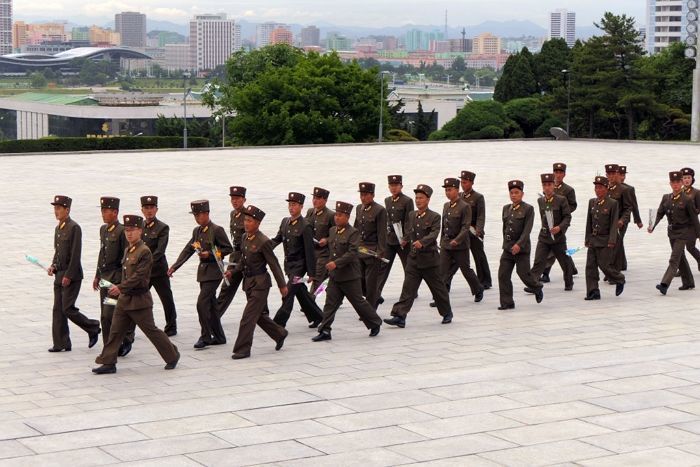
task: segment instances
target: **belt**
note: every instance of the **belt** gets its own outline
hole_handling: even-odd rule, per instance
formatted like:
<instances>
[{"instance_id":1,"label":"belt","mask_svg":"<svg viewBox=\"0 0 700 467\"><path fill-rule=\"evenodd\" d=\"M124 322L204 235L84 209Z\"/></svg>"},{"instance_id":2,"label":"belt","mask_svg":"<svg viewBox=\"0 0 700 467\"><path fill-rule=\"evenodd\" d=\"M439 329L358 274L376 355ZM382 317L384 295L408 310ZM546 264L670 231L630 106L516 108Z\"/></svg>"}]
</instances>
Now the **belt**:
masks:
<instances>
[{"instance_id":1,"label":"belt","mask_svg":"<svg viewBox=\"0 0 700 467\"><path fill-rule=\"evenodd\" d=\"M247 277L253 277L262 275L267 273L267 269L263 267L263 269L252 270L248 269L244 269L243 274Z\"/></svg>"},{"instance_id":2,"label":"belt","mask_svg":"<svg viewBox=\"0 0 700 467\"><path fill-rule=\"evenodd\" d=\"M107 267L98 268L100 273L105 273L110 272L117 271L122 269L122 266L120 265L117 266Z\"/></svg>"},{"instance_id":3,"label":"belt","mask_svg":"<svg viewBox=\"0 0 700 467\"><path fill-rule=\"evenodd\" d=\"M668 228L670 230L681 230L691 227L687 224L671 224L673 225L669 225Z\"/></svg>"},{"instance_id":4,"label":"belt","mask_svg":"<svg viewBox=\"0 0 700 467\"><path fill-rule=\"evenodd\" d=\"M141 295L145 294L149 292L149 288L135 288L127 291L122 291L121 293L126 296L134 296Z\"/></svg>"}]
</instances>

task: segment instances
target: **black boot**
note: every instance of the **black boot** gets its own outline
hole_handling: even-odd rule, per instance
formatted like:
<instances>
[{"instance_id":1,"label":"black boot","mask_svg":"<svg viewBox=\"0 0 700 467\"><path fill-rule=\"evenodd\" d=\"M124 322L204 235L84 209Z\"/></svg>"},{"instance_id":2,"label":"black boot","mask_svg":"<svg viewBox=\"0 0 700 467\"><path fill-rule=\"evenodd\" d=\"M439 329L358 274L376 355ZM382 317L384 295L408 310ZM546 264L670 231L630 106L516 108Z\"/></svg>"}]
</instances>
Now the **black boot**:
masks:
<instances>
[{"instance_id":1,"label":"black boot","mask_svg":"<svg viewBox=\"0 0 700 467\"><path fill-rule=\"evenodd\" d=\"M405 319L401 317L397 316L394 316L389 319L384 319L383 321L387 324L394 326L398 326L400 328L405 328Z\"/></svg>"}]
</instances>

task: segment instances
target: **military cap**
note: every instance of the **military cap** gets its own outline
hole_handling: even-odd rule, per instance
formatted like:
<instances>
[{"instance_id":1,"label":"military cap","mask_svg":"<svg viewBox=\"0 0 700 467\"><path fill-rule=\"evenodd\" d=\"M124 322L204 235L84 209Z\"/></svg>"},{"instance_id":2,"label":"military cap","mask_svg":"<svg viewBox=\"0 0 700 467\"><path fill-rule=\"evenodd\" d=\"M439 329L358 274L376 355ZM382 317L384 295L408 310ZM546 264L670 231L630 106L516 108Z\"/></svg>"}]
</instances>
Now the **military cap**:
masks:
<instances>
[{"instance_id":1,"label":"military cap","mask_svg":"<svg viewBox=\"0 0 700 467\"><path fill-rule=\"evenodd\" d=\"M115 197L101 197L100 200L100 207L103 208L110 209L114 209L118 210L119 208L120 203L120 199Z\"/></svg>"},{"instance_id":2,"label":"military cap","mask_svg":"<svg viewBox=\"0 0 700 467\"><path fill-rule=\"evenodd\" d=\"M123 225L126 227L135 227L143 229L144 224L144 220L141 216L135 215L129 215L123 215Z\"/></svg>"},{"instance_id":3,"label":"military cap","mask_svg":"<svg viewBox=\"0 0 700 467\"><path fill-rule=\"evenodd\" d=\"M195 200L190 203L191 205L191 214L197 214L206 212L210 212L209 201L207 200Z\"/></svg>"},{"instance_id":4,"label":"military cap","mask_svg":"<svg viewBox=\"0 0 700 467\"><path fill-rule=\"evenodd\" d=\"M245 215L249 216L256 220L261 221L263 220L265 216L265 212L258 208L252 205L248 205L245 209L244 214Z\"/></svg>"},{"instance_id":5,"label":"military cap","mask_svg":"<svg viewBox=\"0 0 700 467\"><path fill-rule=\"evenodd\" d=\"M389 175L388 178L388 184L402 184L402 175Z\"/></svg>"},{"instance_id":6,"label":"military cap","mask_svg":"<svg viewBox=\"0 0 700 467\"><path fill-rule=\"evenodd\" d=\"M72 200L70 197L63 195L58 195L54 196L53 200L54 201L49 204L55 205L62 206L66 208L70 208L72 204Z\"/></svg>"},{"instance_id":7,"label":"military cap","mask_svg":"<svg viewBox=\"0 0 700 467\"><path fill-rule=\"evenodd\" d=\"M341 213L349 215L351 214L354 207L352 204L340 201L337 201L335 211Z\"/></svg>"},{"instance_id":8,"label":"military cap","mask_svg":"<svg viewBox=\"0 0 700 467\"><path fill-rule=\"evenodd\" d=\"M673 172L669 172L669 180L672 181L682 181L682 173L679 171L671 171Z\"/></svg>"},{"instance_id":9,"label":"military cap","mask_svg":"<svg viewBox=\"0 0 700 467\"><path fill-rule=\"evenodd\" d=\"M460 187L460 183L459 179L455 178L446 178L445 180L444 178L444 183L441 187L446 188L451 187L458 188Z\"/></svg>"},{"instance_id":10,"label":"military cap","mask_svg":"<svg viewBox=\"0 0 700 467\"><path fill-rule=\"evenodd\" d=\"M286 200L288 202L293 202L304 205L303 204L305 200L305 195L295 192L289 192L288 196Z\"/></svg>"},{"instance_id":11,"label":"military cap","mask_svg":"<svg viewBox=\"0 0 700 467\"><path fill-rule=\"evenodd\" d=\"M413 190L415 194L416 193L422 193L426 195L429 199L432 195L433 191L431 187L427 185L421 184L420 184Z\"/></svg>"},{"instance_id":12,"label":"military cap","mask_svg":"<svg viewBox=\"0 0 700 467\"><path fill-rule=\"evenodd\" d=\"M549 182L553 182L555 181L554 176L554 174L550 173L544 173L546 174L541 174L541 182L544 183Z\"/></svg>"},{"instance_id":13,"label":"military cap","mask_svg":"<svg viewBox=\"0 0 700 467\"><path fill-rule=\"evenodd\" d=\"M619 167L619 173L625 175L627 174L627 166L621 165Z\"/></svg>"},{"instance_id":14,"label":"military cap","mask_svg":"<svg viewBox=\"0 0 700 467\"><path fill-rule=\"evenodd\" d=\"M142 207L143 206L149 206L147 205L157 206L158 204L158 197L153 195L145 195L147 196L142 196L140 199Z\"/></svg>"},{"instance_id":15,"label":"military cap","mask_svg":"<svg viewBox=\"0 0 700 467\"><path fill-rule=\"evenodd\" d=\"M608 173L618 173L620 168L618 164L606 164L605 167L605 172Z\"/></svg>"},{"instance_id":16,"label":"military cap","mask_svg":"<svg viewBox=\"0 0 700 467\"><path fill-rule=\"evenodd\" d=\"M594 179L593 184L596 185L608 186L609 184L608 178L603 176L596 176Z\"/></svg>"},{"instance_id":17,"label":"military cap","mask_svg":"<svg viewBox=\"0 0 700 467\"><path fill-rule=\"evenodd\" d=\"M245 197L246 195L246 188L241 186L231 186L230 189L230 196L238 196Z\"/></svg>"},{"instance_id":18,"label":"military cap","mask_svg":"<svg viewBox=\"0 0 700 467\"><path fill-rule=\"evenodd\" d=\"M325 188L315 187L313 192L313 196L325 199L329 199L328 198L330 194L329 190L323 189Z\"/></svg>"},{"instance_id":19,"label":"military cap","mask_svg":"<svg viewBox=\"0 0 700 467\"><path fill-rule=\"evenodd\" d=\"M553 171L559 171L566 172L567 166L565 163L559 162L557 162L553 164Z\"/></svg>"},{"instance_id":20,"label":"military cap","mask_svg":"<svg viewBox=\"0 0 700 467\"><path fill-rule=\"evenodd\" d=\"M462 171L461 174L461 179L464 180L474 181L476 176L476 174L472 172L468 171Z\"/></svg>"},{"instance_id":21,"label":"military cap","mask_svg":"<svg viewBox=\"0 0 700 467\"><path fill-rule=\"evenodd\" d=\"M688 175L694 177L695 175L695 173L693 169L688 167L684 168L682 168L681 171L682 175Z\"/></svg>"},{"instance_id":22,"label":"military cap","mask_svg":"<svg viewBox=\"0 0 700 467\"><path fill-rule=\"evenodd\" d=\"M358 191L361 193L370 193L374 194L375 192L375 185L374 183L366 182L361 182L360 184L359 182L359 187Z\"/></svg>"},{"instance_id":23,"label":"military cap","mask_svg":"<svg viewBox=\"0 0 700 467\"><path fill-rule=\"evenodd\" d=\"M524 190L524 182L519 180L512 180L508 182L508 189L510 190L516 188L522 191Z\"/></svg>"}]
</instances>

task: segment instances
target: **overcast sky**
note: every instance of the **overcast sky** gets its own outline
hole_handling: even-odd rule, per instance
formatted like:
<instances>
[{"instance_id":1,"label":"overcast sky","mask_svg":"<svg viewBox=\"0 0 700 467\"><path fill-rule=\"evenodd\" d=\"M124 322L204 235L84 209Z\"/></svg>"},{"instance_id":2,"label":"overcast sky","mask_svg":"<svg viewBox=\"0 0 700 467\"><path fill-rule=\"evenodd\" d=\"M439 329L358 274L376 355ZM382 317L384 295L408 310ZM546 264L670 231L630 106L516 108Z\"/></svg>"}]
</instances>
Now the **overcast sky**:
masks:
<instances>
[{"instance_id":1,"label":"overcast sky","mask_svg":"<svg viewBox=\"0 0 700 467\"><path fill-rule=\"evenodd\" d=\"M450 26L473 25L488 20L530 20L542 26L548 26L548 12L558 8L567 8L577 13L577 24L584 26L597 21L608 8L618 14L625 13L636 18L639 25L645 24L645 0L441 0L273 0L224 2L209 0L147 0L139 2L135 0L14 0L14 17L21 19L41 18L46 19L64 19L74 22L94 22L98 24L113 20L114 14L123 11L139 11L147 14L150 19L164 20L185 24L193 14L223 12L234 18L244 18L252 22L273 21L302 24L327 23L338 25L379 27L412 24L444 24L445 10L448 10L448 22Z\"/></svg>"}]
</instances>

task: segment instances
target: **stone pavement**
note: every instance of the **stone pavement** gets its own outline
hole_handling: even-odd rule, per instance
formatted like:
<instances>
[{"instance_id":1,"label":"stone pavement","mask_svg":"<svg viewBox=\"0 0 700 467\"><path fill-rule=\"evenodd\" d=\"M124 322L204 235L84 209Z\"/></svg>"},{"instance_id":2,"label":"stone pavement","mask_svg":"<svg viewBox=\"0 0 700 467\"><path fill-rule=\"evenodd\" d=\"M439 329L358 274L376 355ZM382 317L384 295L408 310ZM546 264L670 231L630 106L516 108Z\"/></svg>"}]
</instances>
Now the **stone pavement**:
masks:
<instances>
[{"instance_id":1,"label":"stone pavement","mask_svg":"<svg viewBox=\"0 0 700 467\"><path fill-rule=\"evenodd\" d=\"M176 257L194 226L187 203L198 198L211 199L213 221L227 225L229 208L228 185L247 185L249 201L268 212L262 231L273 235L286 211L284 199L289 190L309 192L315 184L331 189L331 200L357 201L357 181L374 181L383 189L386 174L403 173L407 191L422 182L436 189L432 207L439 211L443 200L439 181L466 168L478 172L476 188L487 196L487 251L495 280L500 246L500 207L507 202L506 180L524 178L527 200L535 202L540 175L561 159L569 164L568 182L576 188L580 206L593 194L592 179L608 161L629 165L629 182L636 187L644 221L668 189L667 172L688 165L700 170L697 146L679 145L534 141L230 150L210 151L0 157L1 237L5 245L0 267L0 466L129 464L140 465L401 465L422 463L426 465L700 465L700 363L698 290L679 293L675 281L665 298L654 289L665 268L670 253L663 226L653 236L633 228L627 238L630 269L624 295L616 298L610 286L603 286L603 301L584 302L584 278L579 275L573 292L564 292L560 269L555 268L542 305L523 293L516 278L516 311L498 312L497 288L488 291L483 302L474 305L461 278L453 286L454 323L443 327L424 286L404 330L385 327L377 338L370 340L349 305L340 310L331 342L311 343L312 332L297 311L289 322L290 337L281 353L264 334L257 332L251 359L231 361L231 344L196 352L192 347L198 334L194 259L177 272L173 282L179 317L179 334L174 340L183 354L177 370L167 372L151 344L138 332L134 351L119 362L117 375L95 376L89 371L100 348L87 349L87 337L71 324L74 347L71 353L50 354L51 280L22 258L26 252L48 261L52 255L53 215L49 202L55 193L74 197L73 217L84 227L83 265L86 275L78 305L90 318L98 317L98 298L89 285L97 254L100 194L122 197L122 213L137 212L139 195L156 194L161 197L160 217L171 225L170 261ZM244 297L239 293L224 320L230 343L234 341ZM398 267L390 280L379 315L386 317L402 286ZM582 246L585 209L577 210L570 232L570 246ZM586 256L582 251L573 257L582 273ZM273 288L269 304L273 311L281 299ZM163 324L162 311L156 299L156 322Z\"/></svg>"}]
</instances>

